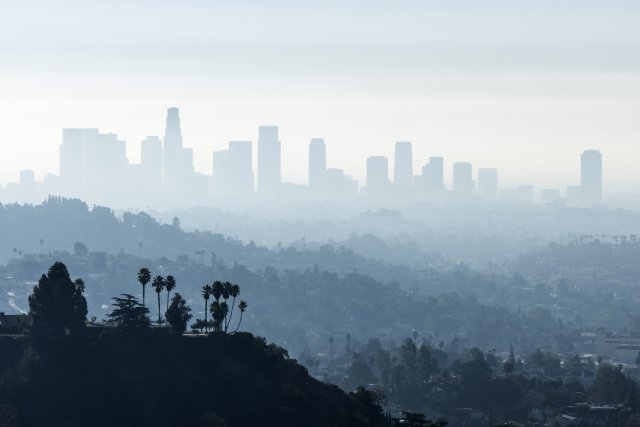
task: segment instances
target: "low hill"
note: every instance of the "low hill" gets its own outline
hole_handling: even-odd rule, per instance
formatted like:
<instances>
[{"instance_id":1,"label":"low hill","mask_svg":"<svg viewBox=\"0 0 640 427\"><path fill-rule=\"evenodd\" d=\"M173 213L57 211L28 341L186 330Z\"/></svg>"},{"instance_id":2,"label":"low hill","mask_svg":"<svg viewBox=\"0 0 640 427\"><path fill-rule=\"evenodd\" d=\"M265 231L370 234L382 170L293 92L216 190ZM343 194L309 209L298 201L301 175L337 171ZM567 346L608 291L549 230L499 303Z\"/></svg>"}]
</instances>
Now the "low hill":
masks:
<instances>
[{"instance_id":1,"label":"low hill","mask_svg":"<svg viewBox=\"0 0 640 427\"><path fill-rule=\"evenodd\" d=\"M13 356L0 358L0 426L219 426L308 426L384 426L384 418L377 406L354 394L347 395L336 386L324 384L310 377L306 369L290 358L285 350L247 333L232 335L218 334L191 336L168 334L149 334L135 338L129 338L106 331L78 340L63 340L36 347L16 339L0 339L0 352Z\"/></svg>"}]
</instances>

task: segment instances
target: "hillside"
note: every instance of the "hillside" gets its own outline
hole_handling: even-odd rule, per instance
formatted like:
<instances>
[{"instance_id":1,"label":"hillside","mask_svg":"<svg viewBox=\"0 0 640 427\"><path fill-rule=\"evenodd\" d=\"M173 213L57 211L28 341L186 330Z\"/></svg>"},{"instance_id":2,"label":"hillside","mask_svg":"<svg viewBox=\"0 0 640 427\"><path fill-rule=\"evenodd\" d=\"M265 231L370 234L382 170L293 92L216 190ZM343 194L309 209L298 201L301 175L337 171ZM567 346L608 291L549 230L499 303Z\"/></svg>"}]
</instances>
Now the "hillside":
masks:
<instances>
[{"instance_id":1,"label":"hillside","mask_svg":"<svg viewBox=\"0 0 640 427\"><path fill-rule=\"evenodd\" d=\"M250 334L197 336L150 333L142 337L131 339L107 331L78 341L69 339L47 344L47 348L26 346L21 355L15 350L24 344L15 338L0 341L3 352L14 356L0 358L2 377L0 390L0 425L5 426L220 426L379 426L384 419L376 407L366 406L353 395L348 396L337 387L322 383L310 377L305 369L289 358L286 351Z\"/></svg>"}]
</instances>

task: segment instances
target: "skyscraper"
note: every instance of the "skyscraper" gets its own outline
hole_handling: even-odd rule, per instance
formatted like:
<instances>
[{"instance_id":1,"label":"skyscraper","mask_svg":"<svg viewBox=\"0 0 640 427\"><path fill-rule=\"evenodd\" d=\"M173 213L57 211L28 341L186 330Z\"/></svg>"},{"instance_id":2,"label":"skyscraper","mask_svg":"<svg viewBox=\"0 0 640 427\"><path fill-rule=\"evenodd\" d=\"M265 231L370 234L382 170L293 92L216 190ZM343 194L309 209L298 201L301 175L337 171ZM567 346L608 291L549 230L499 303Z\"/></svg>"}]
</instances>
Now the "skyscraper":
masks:
<instances>
[{"instance_id":1,"label":"skyscraper","mask_svg":"<svg viewBox=\"0 0 640 427\"><path fill-rule=\"evenodd\" d=\"M404 141L400 141L395 143L394 168L394 185L401 187L408 188L413 185L413 175L412 152L412 146L410 142Z\"/></svg>"},{"instance_id":2,"label":"skyscraper","mask_svg":"<svg viewBox=\"0 0 640 427\"><path fill-rule=\"evenodd\" d=\"M309 144L308 185L311 192L315 194L321 193L325 191L327 166L326 165L326 148L324 140L320 138L313 138Z\"/></svg>"},{"instance_id":3,"label":"skyscraper","mask_svg":"<svg viewBox=\"0 0 640 427\"><path fill-rule=\"evenodd\" d=\"M258 191L263 194L273 195L277 193L281 183L281 145L278 139L278 126L259 126L258 154L258 180L257 178Z\"/></svg>"},{"instance_id":4,"label":"skyscraper","mask_svg":"<svg viewBox=\"0 0 640 427\"><path fill-rule=\"evenodd\" d=\"M465 162L459 162L453 164L453 191L460 194L472 194L474 187L474 183L472 177L472 164Z\"/></svg>"},{"instance_id":5,"label":"skyscraper","mask_svg":"<svg viewBox=\"0 0 640 427\"><path fill-rule=\"evenodd\" d=\"M194 174L192 149L184 148L181 130L181 123L178 108L172 107L167 109L166 125L163 143L163 180L165 188L170 193L169 196L175 196L179 191L181 187L183 188L189 185L190 181Z\"/></svg>"},{"instance_id":6,"label":"skyscraper","mask_svg":"<svg viewBox=\"0 0 640 427\"><path fill-rule=\"evenodd\" d=\"M478 171L478 193L482 196L488 198L493 198L497 197L498 193L498 174L497 169L484 168L480 168Z\"/></svg>"},{"instance_id":7,"label":"skyscraper","mask_svg":"<svg viewBox=\"0 0 640 427\"><path fill-rule=\"evenodd\" d=\"M109 201L121 191L126 182L128 167L128 161L126 157L126 143L118 139L116 134L101 134L98 129L63 129L63 141L59 151L59 157L60 175L64 190L67 194L81 197L93 201Z\"/></svg>"},{"instance_id":8,"label":"skyscraper","mask_svg":"<svg viewBox=\"0 0 640 427\"><path fill-rule=\"evenodd\" d=\"M254 177L252 167L252 141L230 141L227 150L221 150L213 153L213 172L214 194L230 197L244 197L253 192L254 186Z\"/></svg>"},{"instance_id":9,"label":"skyscraper","mask_svg":"<svg viewBox=\"0 0 640 427\"><path fill-rule=\"evenodd\" d=\"M383 156L371 156L367 158L366 181L366 193L372 196L377 196L386 195L390 185L388 171L388 159Z\"/></svg>"},{"instance_id":10,"label":"skyscraper","mask_svg":"<svg viewBox=\"0 0 640 427\"><path fill-rule=\"evenodd\" d=\"M600 152L596 150L585 150L581 156L581 191L585 203L590 206L602 202L602 156Z\"/></svg>"},{"instance_id":11,"label":"skyscraper","mask_svg":"<svg viewBox=\"0 0 640 427\"><path fill-rule=\"evenodd\" d=\"M234 182L233 189L240 195L246 195L254 191L254 179L252 153L252 141L229 141L229 161L232 172L232 179Z\"/></svg>"},{"instance_id":12,"label":"skyscraper","mask_svg":"<svg viewBox=\"0 0 640 427\"><path fill-rule=\"evenodd\" d=\"M424 189L428 192L444 191L444 161L442 157L430 157L428 163L423 166L422 171L422 182Z\"/></svg>"},{"instance_id":13,"label":"skyscraper","mask_svg":"<svg viewBox=\"0 0 640 427\"><path fill-rule=\"evenodd\" d=\"M148 190L154 189L156 190L162 187L163 161L163 149L161 139L157 136L148 136L141 144L141 173L144 187Z\"/></svg>"}]
</instances>

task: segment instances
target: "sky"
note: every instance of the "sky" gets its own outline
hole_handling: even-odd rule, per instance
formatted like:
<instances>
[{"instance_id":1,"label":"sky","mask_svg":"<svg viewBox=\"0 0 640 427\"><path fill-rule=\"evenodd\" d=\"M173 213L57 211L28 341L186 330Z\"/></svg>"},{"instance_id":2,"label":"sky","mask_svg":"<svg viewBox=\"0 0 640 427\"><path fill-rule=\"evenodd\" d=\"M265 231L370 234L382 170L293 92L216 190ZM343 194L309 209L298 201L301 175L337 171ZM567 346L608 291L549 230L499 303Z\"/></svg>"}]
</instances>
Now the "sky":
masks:
<instances>
[{"instance_id":1,"label":"sky","mask_svg":"<svg viewBox=\"0 0 640 427\"><path fill-rule=\"evenodd\" d=\"M228 140L257 140L258 125L278 124L283 155L283 179L306 183L308 142L314 137L325 138L329 166L340 168L362 181L367 155L393 156L394 141L411 140L416 172L430 156L444 155L449 182L451 162L470 161L477 167L497 167L502 188L532 183L538 188L562 188L579 182L579 153L585 149L598 148L604 155L605 192L640 192L640 123L640 2L615 0L511 0L267 1L61 0L55 1L0 1L0 182L16 181L19 170L34 169L38 177L57 172L57 157L63 127L95 127L126 140L130 162L139 162L140 141L148 135L162 135L167 106L180 107L185 145L194 148L196 170L211 174L211 151L225 148Z\"/></svg>"}]
</instances>

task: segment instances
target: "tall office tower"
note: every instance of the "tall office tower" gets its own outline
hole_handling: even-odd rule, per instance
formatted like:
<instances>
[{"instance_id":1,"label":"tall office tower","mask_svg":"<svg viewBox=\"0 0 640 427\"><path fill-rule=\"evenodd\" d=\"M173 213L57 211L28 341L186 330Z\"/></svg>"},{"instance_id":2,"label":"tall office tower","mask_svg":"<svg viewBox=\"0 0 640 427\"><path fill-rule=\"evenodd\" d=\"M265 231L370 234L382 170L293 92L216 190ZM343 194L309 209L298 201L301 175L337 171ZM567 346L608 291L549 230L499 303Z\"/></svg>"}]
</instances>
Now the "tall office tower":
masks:
<instances>
[{"instance_id":1,"label":"tall office tower","mask_svg":"<svg viewBox=\"0 0 640 427\"><path fill-rule=\"evenodd\" d=\"M459 162L453 164L453 191L460 194L472 194L474 187L474 183L472 177L472 164L465 162Z\"/></svg>"},{"instance_id":2,"label":"tall office tower","mask_svg":"<svg viewBox=\"0 0 640 427\"><path fill-rule=\"evenodd\" d=\"M326 146L324 140L320 138L313 138L309 145L308 183L309 189L312 193L316 194L324 192L327 183L326 176L327 171L326 162Z\"/></svg>"},{"instance_id":3,"label":"tall office tower","mask_svg":"<svg viewBox=\"0 0 640 427\"><path fill-rule=\"evenodd\" d=\"M229 197L243 197L254 191L254 177L252 167L252 141L230 141L227 150L221 150L213 153L213 186L214 194Z\"/></svg>"},{"instance_id":4,"label":"tall office tower","mask_svg":"<svg viewBox=\"0 0 640 427\"><path fill-rule=\"evenodd\" d=\"M376 196L385 195L388 190L390 185L388 171L388 159L383 156L371 156L367 158L366 183L367 193L372 196Z\"/></svg>"},{"instance_id":5,"label":"tall office tower","mask_svg":"<svg viewBox=\"0 0 640 427\"><path fill-rule=\"evenodd\" d=\"M394 168L394 184L403 187L408 188L413 185L413 175L412 152L412 146L410 142L404 141L400 141L395 143Z\"/></svg>"},{"instance_id":6,"label":"tall office tower","mask_svg":"<svg viewBox=\"0 0 640 427\"><path fill-rule=\"evenodd\" d=\"M252 166L252 141L229 141L229 164L231 171L231 177L233 184L231 189L239 195L246 195L254 191L254 178Z\"/></svg>"},{"instance_id":7,"label":"tall office tower","mask_svg":"<svg viewBox=\"0 0 640 427\"><path fill-rule=\"evenodd\" d=\"M172 107L167 109L166 125L163 143L163 181L166 189L175 193L182 187L188 185L190 180L194 174L192 149L183 148L183 139L181 131L181 123L178 108Z\"/></svg>"},{"instance_id":8,"label":"tall office tower","mask_svg":"<svg viewBox=\"0 0 640 427\"><path fill-rule=\"evenodd\" d=\"M278 126L259 126L258 154L258 176L257 183L258 191L264 194L273 195L277 193L281 183L281 145L278 139Z\"/></svg>"},{"instance_id":9,"label":"tall office tower","mask_svg":"<svg viewBox=\"0 0 640 427\"><path fill-rule=\"evenodd\" d=\"M493 198L497 197L498 193L498 174L496 169L480 168L478 171L478 184L477 189L479 194L484 197L489 198Z\"/></svg>"},{"instance_id":10,"label":"tall office tower","mask_svg":"<svg viewBox=\"0 0 640 427\"><path fill-rule=\"evenodd\" d=\"M96 129L63 129L63 141L59 151L60 175L65 193L96 201L109 201L118 194L126 183L128 168L128 161L126 157L126 143L118 139L115 134L102 134Z\"/></svg>"},{"instance_id":11,"label":"tall office tower","mask_svg":"<svg viewBox=\"0 0 640 427\"><path fill-rule=\"evenodd\" d=\"M422 171L422 183L425 190L429 192L444 191L444 161L442 157L430 157L428 163L423 166Z\"/></svg>"},{"instance_id":12,"label":"tall office tower","mask_svg":"<svg viewBox=\"0 0 640 427\"><path fill-rule=\"evenodd\" d=\"M602 202L602 156L600 152L596 150L585 150L581 156L581 180L582 196L584 199L585 204L590 206Z\"/></svg>"},{"instance_id":13,"label":"tall office tower","mask_svg":"<svg viewBox=\"0 0 640 427\"><path fill-rule=\"evenodd\" d=\"M158 189L162 187L163 163L163 149L161 139L157 136L148 136L141 144L141 177L143 186L147 189Z\"/></svg>"}]
</instances>

